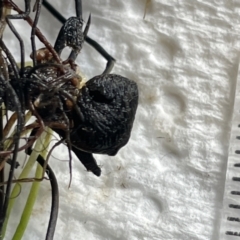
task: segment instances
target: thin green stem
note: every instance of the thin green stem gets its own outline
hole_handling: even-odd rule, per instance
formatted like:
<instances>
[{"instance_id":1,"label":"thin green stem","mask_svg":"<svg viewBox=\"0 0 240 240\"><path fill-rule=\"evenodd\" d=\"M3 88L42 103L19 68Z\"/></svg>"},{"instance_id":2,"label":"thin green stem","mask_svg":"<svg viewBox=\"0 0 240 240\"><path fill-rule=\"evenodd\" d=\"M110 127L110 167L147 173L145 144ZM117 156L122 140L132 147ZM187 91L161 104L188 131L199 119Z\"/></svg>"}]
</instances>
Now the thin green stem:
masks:
<instances>
[{"instance_id":1,"label":"thin green stem","mask_svg":"<svg viewBox=\"0 0 240 240\"><path fill-rule=\"evenodd\" d=\"M43 133L40 137L36 142L36 144L34 148L34 150L30 156L27 163L26 164L19 177L19 179L26 178L28 177L28 175L30 172L35 163L40 151L42 150L43 143L46 136L46 132L43 132ZM6 231L7 225L9 219L10 213L14 205L16 198L16 197L19 193L22 184L20 183L16 184L15 185L11 193L11 194L8 207L6 214L6 216L3 227L2 233L3 239Z\"/></svg>"},{"instance_id":2,"label":"thin green stem","mask_svg":"<svg viewBox=\"0 0 240 240\"><path fill-rule=\"evenodd\" d=\"M37 197L40 185L40 182L33 182L32 185L25 207L22 213L21 219L20 221L13 237L12 240L18 240L22 238L24 233L26 229L31 216L32 211ZM51 140L52 132L49 128L46 136L44 144L42 145L43 151L39 154L41 154L43 158L46 158L47 153L47 149ZM40 164L37 164L36 172L35 174L35 178L40 178L42 177L43 169Z\"/></svg>"}]
</instances>

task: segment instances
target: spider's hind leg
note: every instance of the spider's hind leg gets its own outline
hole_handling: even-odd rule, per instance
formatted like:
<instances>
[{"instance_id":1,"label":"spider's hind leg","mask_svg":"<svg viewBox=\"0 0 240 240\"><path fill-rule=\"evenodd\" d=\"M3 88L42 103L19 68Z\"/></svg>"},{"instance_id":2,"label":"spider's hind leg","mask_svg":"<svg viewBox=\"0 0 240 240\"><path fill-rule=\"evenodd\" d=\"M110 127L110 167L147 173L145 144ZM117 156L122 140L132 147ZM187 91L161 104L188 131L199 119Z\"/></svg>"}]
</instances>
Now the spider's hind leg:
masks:
<instances>
[{"instance_id":1,"label":"spider's hind leg","mask_svg":"<svg viewBox=\"0 0 240 240\"><path fill-rule=\"evenodd\" d=\"M113 68L116 61L101 45L91 38L87 36L86 35L85 41L86 39L86 42L90 45L107 60L107 63L105 69L102 74L109 74Z\"/></svg>"}]
</instances>

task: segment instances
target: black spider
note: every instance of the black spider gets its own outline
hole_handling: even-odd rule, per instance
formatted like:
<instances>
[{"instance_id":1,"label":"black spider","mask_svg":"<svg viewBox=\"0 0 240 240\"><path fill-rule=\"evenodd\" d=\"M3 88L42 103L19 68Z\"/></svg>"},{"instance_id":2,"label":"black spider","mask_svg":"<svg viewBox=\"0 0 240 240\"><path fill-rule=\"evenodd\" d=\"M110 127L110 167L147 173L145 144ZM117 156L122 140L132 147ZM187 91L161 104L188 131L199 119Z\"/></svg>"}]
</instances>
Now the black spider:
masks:
<instances>
[{"instance_id":1,"label":"black spider","mask_svg":"<svg viewBox=\"0 0 240 240\"><path fill-rule=\"evenodd\" d=\"M33 103L36 110L44 122L64 122L69 125L68 121L72 123L69 132L61 128L52 128L63 138L67 137L68 144L72 146L73 151L88 170L92 171L95 175L100 176L101 170L98 166L92 154L95 153L114 155L128 142L132 127L138 102L138 92L136 83L119 75L109 74L113 66L114 60L102 47L87 36L91 18L89 17L85 30L82 31L83 22L82 17L82 5L80 0L75 0L76 6L76 17L71 17L66 21L47 1L43 1L43 5L53 13L58 19L64 23L60 31L54 46L55 51L60 56L64 47L68 46L72 48L72 52L64 65L58 63L46 50L39 50L39 56L43 56L43 51L47 57L38 58L33 43L33 59L34 67L28 69L24 68L21 70L22 76L20 82L17 77L12 76L12 85L24 104L24 109L29 109L28 103ZM81 80L74 70L70 69L74 62L82 47L84 40L88 42L94 47L108 60L106 68L102 74L91 79L80 89L78 85ZM14 111L15 105L8 101L8 108ZM70 107L66 100L71 102L75 98ZM78 83L72 84L73 80ZM60 73L61 70L66 73Z\"/></svg>"},{"instance_id":2,"label":"black spider","mask_svg":"<svg viewBox=\"0 0 240 240\"><path fill-rule=\"evenodd\" d=\"M56 88L56 83L50 87L48 80L45 82L47 89L41 89L38 94L38 85L35 92L31 86L26 88L25 96L30 96L29 91L35 93L26 101L37 102L35 108L43 120L50 122L56 121L56 119L64 121L62 113L65 112L67 117L72 124L69 135L70 144L72 145L72 150L88 170L92 171L95 175L100 176L101 170L98 166L92 154L92 153L107 154L112 156L116 154L120 148L124 146L129 140L138 102L138 91L136 83L119 75L113 74L108 74L113 66L110 57L110 63L107 64L106 68L102 74L91 79L80 89L69 84L69 80L78 77L70 69L68 64L66 71L70 76L68 80L64 77L58 81L63 86ZM91 18L90 16L85 29L86 30L82 31L83 20L82 19L82 13L81 0L76 0L76 13L77 17L72 17L66 20L57 13L58 20L65 21L60 31L54 46L56 51L60 56L64 47L68 46L73 49L69 57L65 62L72 64L75 60L81 49L89 28ZM40 79L47 78L47 71L52 78L51 70L54 68L50 67L39 68L38 73L35 73L34 77L38 76ZM66 92L76 100L70 108L66 102L67 97ZM66 131L61 129L53 128L62 138L66 138ZM43 5L56 14L56 10L46 1L43 1ZM53 94L57 98L53 102ZM98 45L94 45L97 49ZM56 73L56 70L52 71Z\"/></svg>"},{"instance_id":3,"label":"black spider","mask_svg":"<svg viewBox=\"0 0 240 240\"><path fill-rule=\"evenodd\" d=\"M101 154L115 155L129 140L138 102L138 91L136 83L122 76L110 73L115 61L99 44L87 36L91 20L90 16L83 32L82 5L81 0L75 0L76 10L76 17L72 17L67 20L46 1L37 0L35 4L36 15L33 23L29 16L30 8L30 0L25 0L25 12L21 11L13 1L0 1L0 11L6 2L19 13L15 15L7 15L5 19L12 31L18 39L20 44L21 64L20 69L3 41L0 37L0 46L6 55L7 75L0 71L0 101L4 101L7 108L17 112L18 118L18 127L14 139L14 156L11 163L12 170L7 187L11 189L11 180L16 161L19 140L23 125L23 112L29 108L38 119L39 123L32 132L31 136L36 136L36 132L41 128L41 121L58 133L85 166L87 170L92 171L95 175L100 176L101 172L92 154L94 153ZM81 49L84 41L93 46L107 61L106 67L102 74L89 80L81 87L81 77L77 74L75 60ZM37 29L37 24L41 9L41 3L56 17L63 23L53 49ZM9 19L23 19L28 21L32 27L32 32L31 36L33 67L24 67L24 43ZM72 48L70 55L63 63L60 58L61 52L66 45ZM46 48L36 51L35 40L35 34L45 44ZM9 194L6 194L5 202L2 206L0 221L0 231L8 200ZM54 228L49 227L49 240L53 236ZM37 161L42 162L41 155ZM31 147L27 152L31 153Z\"/></svg>"}]
</instances>

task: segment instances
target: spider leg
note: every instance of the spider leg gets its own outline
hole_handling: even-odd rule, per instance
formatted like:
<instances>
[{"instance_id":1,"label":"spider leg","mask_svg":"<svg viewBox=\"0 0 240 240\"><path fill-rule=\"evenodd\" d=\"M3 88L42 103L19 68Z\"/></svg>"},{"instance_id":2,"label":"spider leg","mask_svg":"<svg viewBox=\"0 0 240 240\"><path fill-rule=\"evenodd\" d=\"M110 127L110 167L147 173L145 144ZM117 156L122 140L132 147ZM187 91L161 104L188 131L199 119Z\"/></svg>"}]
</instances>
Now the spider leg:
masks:
<instances>
[{"instance_id":1,"label":"spider leg","mask_svg":"<svg viewBox=\"0 0 240 240\"><path fill-rule=\"evenodd\" d=\"M5 188L3 184L1 187L0 185L0 209L4 208L3 207L4 201L4 194ZM3 167L0 171L0 183L3 182L4 182L4 169Z\"/></svg>"},{"instance_id":2,"label":"spider leg","mask_svg":"<svg viewBox=\"0 0 240 240\"><path fill-rule=\"evenodd\" d=\"M18 87L17 91L15 88L15 92L21 93L19 94L19 98L18 101L20 105L20 101L22 104L24 100L23 92L19 89L22 89L23 87L22 81L18 81L20 77L19 73L19 69L15 60L8 48L6 46L2 39L0 41L0 46L3 51L6 55L9 62L8 63L10 62L10 66L9 64L7 71L1 73L3 74L6 81L9 81L9 68L13 72L14 78L11 83L16 82L18 83ZM15 100L9 95L7 91L4 91L3 97L5 101L5 105L7 108L15 111L15 108L19 107L17 106L16 106L14 102ZM4 83L0 83L0 86L5 90L6 87ZM1 64L4 64L6 61L2 56L1 59ZM1 95L2 93L2 92L0 93Z\"/></svg>"},{"instance_id":3,"label":"spider leg","mask_svg":"<svg viewBox=\"0 0 240 240\"><path fill-rule=\"evenodd\" d=\"M101 45L94 40L87 36L86 35L86 39L85 37L86 42L90 45L98 52L107 60L107 62L104 72L101 74L109 74L113 68L116 61Z\"/></svg>"},{"instance_id":4,"label":"spider leg","mask_svg":"<svg viewBox=\"0 0 240 240\"><path fill-rule=\"evenodd\" d=\"M81 20L82 18L82 1L80 0L75 0L75 6L76 12L76 16L80 18Z\"/></svg>"},{"instance_id":5,"label":"spider leg","mask_svg":"<svg viewBox=\"0 0 240 240\"><path fill-rule=\"evenodd\" d=\"M84 37L85 39L87 35L90 27L91 21L91 14L89 14L89 17L86 25L83 33Z\"/></svg>"},{"instance_id":6,"label":"spider leg","mask_svg":"<svg viewBox=\"0 0 240 240\"><path fill-rule=\"evenodd\" d=\"M36 35L41 42L43 43L53 56L56 62L60 63L62 62L58 55L52 46L43 35L40 30L36 27ZM15 3L11 1L11 5L13 9L19 13L20 15L25 13L15 4ZM31 18L27 15L28 16L25 16L24 20L26 20L29 24L31 27L33 24L33 22Z\"/></svg>"},{"instance_id":7,"label":"spider leg","mask_svg":"<svg viewBox=\"0 0 240 240\"><path fill-rule=\"evenodd\" d=\"M81 162L85 167L88 170L86 171L90 171L94 174L99 177L101 174L101 170L97 164L97 163L92 153L85 152L80 150L73 145L72 146L72 150L76 155Z\"/></svg>"},{"instance_id":8,"label":"spider leg","mask_svg":"<svg viewBox=\"0 0 240 240\"><path fill-rule=\"evenodd\" d=\"M62 50L67 46L71 47L75 52L76 50L76 54L80 54L79 53L82 47L82 45L84 41L84 37L82 32L82 28L83 22L80 18L76 17L71 17L66 21L60 30L54 46L55 51L60 55L61 55Z\"/></svg>"},{"instance_id":9,"label":"spider leg","mask_svg":"<svg viewBox=\"0 0 240 240\"><path fill-rule=\"evenodd\" d=\"M107 61L106 67L103 73L103 74L107 74L110 73L113 67L116 60L98 43L94 40L87 36L85 36L85 41L90 45L100 54L104 57ZM48 1L44 0L43 0L43 4L45 8L63 24L67 21L66 20Z\"/></svg>"},{"instance_id":10,"label":"spider leg","mask_svg":"<svg viewBox=\"0 0 240 240\"><path fill-rule=\"evenodd\" d=\"M22 129L24 122L24 118L22 112L21 105L18 97L15 91L11 85L9 81L9 76L3 73L5 72L1 70L0 75L0 84L5 90L6 88L6 92L5 94L9 96L11 98L14 105L16 109L17 119L16 131L13 137L13 153L11 163L10 172L9 170L8 180L4 197L4 201L1 205L0 212L0 233L1 235L4 220L7 212L7 208L8 206L10 193L11 189L12 181L14 174L14 170L16 166L18 151L19 145L19 141ZM0 45L1 49L5 52L7 58L10 63L13 70L16 78L19 78L19 75L18 68L15 61L13 57L1 38L0 39ZM1 55L2 64L3 63L4 63L4 59ZM5 65L6 64L3 64L3 69Z\"/></svg>"},{"instance_id":11,"label":"spider leg","mask_svg":"<svg viewBox=\"0 0 240 240\"><path fill-rule=\"evenodd\" d=\"M9 27L18 40L20 44L20 48L21 64L21 71L24 67L25 63L25 49L23 41L21 37L13 25L10 20L13 19L24 19L29 15L30 11L30 4L31 0L25 0L25 12L21 13L22 14L11 15L7 15L6 17L6 21ZM9 1L10 5L12 1Z\"/></svg>"},{"instance_id":12,"label":"spider leg","mask_svg":"<svg viewBox=\"0 0 240 240\"><path fill-rule=\"evenodd\" d=\"M59 100L59 109L61 110L63 117L63 119L67 127L65 133L65 141L67 145L69 154L69 165L70 177L70 181L69 186L70 186L72 178L72 156L71 151L72 147L70 139L70 123L69 119L64 111L63 103L62 103L60 99Z\"/></svg>"},{"instance_id":13,"label":"spider leg","mask_svg":"<svg viewBox=\"0 0 240 240\"><path fill-rule=\"evenodd\" d=\"M30 134L27 142L30 142L30 139L35 136L38 130L38 128L34 128L31 132ZM30 155L32 152L32 146L29 146L29 147L25 149L25 153L28 155Z\"/></svg>"},{"instance_id":14,"label":"spider leg","mask_svg":"<svg viewBox=\"0 0 240 240\"><path fill-rule=\"evenodd\" d=\"M78 51L74 50L72 50L69 57L68 56L68 61L72 62L76 62L75 61L79 53ZM87 34L89 30L91 22L91 15L90 13L88 20L88 21L84 30L83 35L84 39L86 39Z\"/></svg>"},{"instance_id":15,"label":"spider leg","mask_svg":"<svg viewBox=\"0 0 240 240\"><path fill-rule=\"evenodd\" d=\"M3 103L6 91L6 87L5 84L1 84L0 97L0 117L0 151L3 151L4 149L4 145L3 141L4 137L3 125L2 104ZM9 75L7 62L5 58L4 58L2 54L0 54L0 58L1 72L2 73L5 80L5 81L9 80ZM11 165L11 160L10 157L7 161L7 163ZM17 161L15 167L16 169L19 165L19 163ZM2 176L3 178L3 171L1 171ZM3 189L2 192L4 192L4 187L1 189ZM0 161L1 163L1 159ZM5 104L6 106L6 103ZM1 178L1 175L0 177ZM1 183L1 180L0 181Z\"/></svg>"},{"instance_id":16,"label":"spider leg","mask_svg":"<svg viewBox=\"0 0 240 240\"><path fill-rule=\"evenodd\" d=\"M14 174L14 170L16 163L19 145L19 141L24 121L20 103L16 93L10 84L9 81L4 80L3 74L0 73L0 83L1 81L5 85L7 90L13 99L16 106L16 110L18 117L17 121L16 132L13 137L14 147L13 151L13 155L10 169L9 173L7 186L6 189L4 202L2 207L0 210L0 234L2 231L3 223L5 218L9 201L9 198L11 189L12 181Z\"/></svg>"},{"instance_id":17,"label":"spider leg","mask_svg":"<svg viewBox=\"0 0 240 240\"><path fill-rule=\"evenodd\" d=\"M46 168L46 172L49 178L51 186L52 194L52 199L50 216L46 237L45 239L53 239L54 234L58 216L59 202L59 192L57 180L53 171L47 163ZM45 164L45 160L40 154L37 158L37 162L44 168ZM30 155L32 151L31 148L30 151L29 150L28 155Z\"/></svg>"},{"instance_id":18,"label":"spider leg","mask_svg":"<svg viewBox=\"0 0 240 240\"><path fill-rule=\"evenodd\" d=\"M3 121L2 108L2 104L0 107L0 151L3 151L4 150L3 143ZM5 188L3 184L0 188L0 211L3 207L4 199L4 194ZM4 182L4 166L0 171L0 183L3 182Z\"/></svg>"},{"instance_id":19,"label":"spider leg","mask_svg":"<svg viewBox=\"0 0 240 240\"><path fill-rule=\"evenodd\" d=\"M36 66L37 65L36 56L36 47L35 38L37 25L39 18L41 10L42 0L37 0L35 4L36 8L36 13L34 21L32 27L31 36L32 52L33 66Z\"/></svg>"},{"instance_id":20,"label":"spider leg","mask_svg":"<svg viewBox=\"0 0 240 240\"><path fill-rule=\"evenodd\" d=\"M80 19L82 19L82 1L80 0L75 0L75 2L76 16ZM80 52L78 52L74 50L72 50L69 57L68 56L68 61L71 62L75 62L76 59L79 53ZM89 30L90 25L91 21L91 15L90 13L88 20L88 21L84 30L83 35L85 41L85 39Z\"/></svg>"},{"instance_id":21,"label":"spider leg","mask_svg":"<svg viewBox=\"0 0 240 240\"><path fill-rule=\"evenodd\" d=\"M14 77L17 78L15 79L20 78L19 73L19 69L15 60L8 48L6 46L2 39L0 37L0 46L1 48L5 53L11 65L11 68L14 74Z\"/></svg>"}]
</instances>

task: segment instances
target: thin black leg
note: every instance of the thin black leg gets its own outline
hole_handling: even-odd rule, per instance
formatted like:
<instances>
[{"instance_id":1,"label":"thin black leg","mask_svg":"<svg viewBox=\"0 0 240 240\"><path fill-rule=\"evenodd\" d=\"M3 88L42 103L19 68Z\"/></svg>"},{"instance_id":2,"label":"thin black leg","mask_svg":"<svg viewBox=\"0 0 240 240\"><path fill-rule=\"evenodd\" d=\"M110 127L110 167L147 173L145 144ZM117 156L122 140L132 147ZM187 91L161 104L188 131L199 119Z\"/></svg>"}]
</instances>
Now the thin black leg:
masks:
<instances>
[{"instance_id":1,"label":"thin black leg","mask_svg":"<svg viewBox=\"0 0 240 240\"><path fill-rule=\"evenodd\" d=\"M17 119L16 132L13 137L14 146L13 151L13 155L10 169L7 184L5 195L4 203L3 204L2 209L0 209L0 234L1 234L4 221L9 201L10 192L11 190L12 180L14 175L14 171L16 164L18 152L20 136L24 122L24 120L20 103L16 93L10 84L9 81L4 80L4 78L2 74L0 74L0 80L5 86L9 94L12 98L16 107L17 116L18 118Z\"/></svg>"},{"instance_id":2,"label":"thin black leg","mask_svg":"<svg viewBox=\"0 0 240 240\"><path fill-rule=\"evenodd\" d=\"M86 39L86 42L90 45L106 59L107 61L106 67L103 73L104 74L109 74L113 68L116 61L110 54L108 54L104 48L94 40L87 36L86 35L85 41Z\"/></svg>"},{"instance_id":3,"label":"thin black leg","mask_svg":"<svg viewBox=\"0 0 240 240\"><path fill-rule=\"evenodd\" d=\"M23 41L21 37L13 25L10 20L13 19L23 19L29 15L30 11L30 4L31 0L25 0L25 12L21 14L11 15L7 15L6 17L6 21L9 27L12 31L13 33L19 41L20 45L20 49L21 63L21 70L23 70L25 63L25 49Z\"/></svg>"},{"instance_id":4,"label":"thin black leg","mask_svg":"<svg viewBox=\"0 0 240 240\"><path fill-rule=\"evenodd\" d=\"M82 1L80 0L75 0L75 3L76 15L78 18L82 19Z\"/></svg>"},{"instance_id":5,"label":"thin black leg","mask_svg":"<svg viewBox=\"0 0 240 240\"><path fill-rule=\"evenodd\" d=\"M46 240L51 240L53 239L56 226L58 217L59 201L59 192L57 180L53 171L47 163L46 169L46 173L48 174L51 186L52 192L52 200L50 216L46 237ZM45 160L43 159L41 155L39 155L39 157L37 159L38 162L43 168Z\"/></svg>"},{"instance_id":6,"label":"thin black leg","mask_svg":"<svg viewBox=\"0 0 240 240\"><path fill-rule=\"evenodd\" d=\"M11 162L11 165L8 177L8 180L4 197L4 201L1 205L0 214L0 233L1 235L4 220L6 215L7 208L8 206L10 193L11 189L12 181L14 174L14 169L16 166L18 152L19 140L23 125L23 116L20 102L18 97L15 91L10 84L8 80L8 76L4 76L4 71L0 71L0 78L1 86L5 89L7 94L11 98L14 105L16 109L17 117L17 121L16 132L13 137L13 154ZM16 78L18 79L19 75L17 66L15 61L13 57L1 38L0 39L0 44L1 48L5 53L13 69Z\"/></svg>"},{"instance_id":7,"label":"thin black leg","mask_svg":"<svg viewBox=\"0 0 240 240\"><path fill-rule=\"evenodd\" d=\"M35 4L36 8L36 13L34 21L32 27L31 36L32 52L33 66L35 67L37 65L36 54L36 47L35 38L37 25L39 18L41 10L42 1L41 0L37 0Z\"/></svg>"},{"instance_id":8,"label":"thin black leg","mask_svg":"<svg viewBox=\"0 0 240 240\"><path fill-rule=\"evenodd\" d=\"M4 148L3 147L3 125L2 110L2 106L0 106L0 150L1 152ZM5 189L3 184L1 187L0 185L0 212L3 207L4 199L4 193ZM4 182L4 166L0 171L0 183L3 182ZM3 159L0 159L0 163L1 161Z\"/></svg>"},{"instance_id":9,"label":"thin black leg","mask_svg":"<svg viewBox=\"0 0 240 240\"><path fill-rule=\"evenodd\" d=\"M9 60L11 67L12 70L14 74L14 76L16 79L20 78L19 73L19 69L17 64L13 56L1 38L0 39L0 45L1 49L5 52L6 55L8 60ZM7 75L6 77L8 77Z\"/></svg>"},{"instance_id":10,"label":"thin black leg","mask_svg":"<svg viewBox=\"0 0 240 240\"><path fill-rule=\"evenodd\" d=\"M3 184L1 187L0 185L0 211L2 211L3 207L4 200L4 196L5 192L4 194L5 188ZM4 182L4 166L0 171L0 183L3 182Z\"/></svg>"},{"instance_id":11,"label":"thin black leg","mask_svg":"<svg viewBox=\"0 0 240 240\"><path fill-rule=\"evenodd\" d=\"M59 205L59 192L57 180L53 171L47 163L46 168L46 172L49 178L51 186L52 194L52 200L50 216L46 237L45 239L47 240L51 240L53 239L56 226L57 222ZM37 158L37 162L43 167L44 167L45 161L44 159L40 154ZM31 150L27 153L31 154L32 150Z\"/></svg>"}]
</instances>

